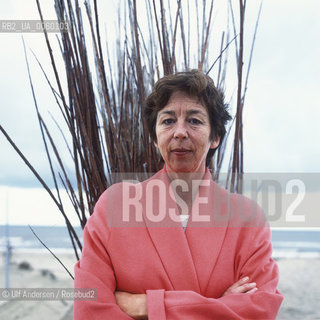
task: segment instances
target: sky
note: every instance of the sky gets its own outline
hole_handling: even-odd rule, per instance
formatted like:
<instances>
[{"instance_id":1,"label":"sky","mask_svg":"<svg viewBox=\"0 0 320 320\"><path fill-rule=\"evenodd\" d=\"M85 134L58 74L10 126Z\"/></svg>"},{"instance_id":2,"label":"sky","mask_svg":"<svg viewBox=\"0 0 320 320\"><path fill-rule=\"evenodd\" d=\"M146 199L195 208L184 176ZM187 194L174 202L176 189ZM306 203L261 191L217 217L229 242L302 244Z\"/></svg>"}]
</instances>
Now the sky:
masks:
<instances>
[{"instance_id":1,"label":"sky","mask_svg":"<svg viewBox=\"0 0 320 320\"><path fill-rule=\"evenodd\" d=\"M244 112L244 166L246 172L320 172L320 101L318 96L320 81L320 44L318 40L320 35L320 2L316 0L264 0L253 57ZM1 49L0 54L0 91L1 95L0 114L0 123L8 132L30 161L43 177L50 181L50 174L38 125L23 52L22 34L4 33L0 32ZM13 224L43 224L56 225L64 223L53 203L32 174L3 136L0 133L0 225L6 221L6 212L10 213L9 222ZM26 46L38 103L45 116L49 117L49 112L57 118L56 105L49 88L31 52L34 51L51 78L52 72L42 33L23 34ZM35 0L20 0L6 1L0 0L0 20L11 19L39 19ZM248 1L248 36L252 35L258 5L253 6L252 1ZM46 19L56 19L51 0L41 1ZM103 12L107 18L113 16L114 5L109 1L110 7ZM63 71L63 65L61 60L57 66ZM233 83L227 90L234 90Z\"/></svg>"}]
</instances>

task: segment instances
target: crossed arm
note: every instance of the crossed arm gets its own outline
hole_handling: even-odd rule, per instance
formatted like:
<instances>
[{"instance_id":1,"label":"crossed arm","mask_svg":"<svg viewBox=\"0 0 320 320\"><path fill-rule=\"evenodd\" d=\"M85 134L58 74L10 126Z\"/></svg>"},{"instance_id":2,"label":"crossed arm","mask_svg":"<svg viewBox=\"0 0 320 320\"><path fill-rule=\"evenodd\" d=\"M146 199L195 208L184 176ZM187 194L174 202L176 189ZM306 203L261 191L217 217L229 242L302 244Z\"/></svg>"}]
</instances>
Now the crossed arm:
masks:
<instances>
[{"instance_id":1,"label":"crossed arm","mask_svg":"<svg viewBox=\"0 0 320 320\"><path fill-rule=\"evenodd\" d=\"M133 294L126 292L120 291L116 291L115 294L116 302L122 311L132 318L137 320L141 320L148 319L147 309L146 294ZM222 297L232 294L241 293L248 294L253 293L257 290L256 283L252 282L249 282L249 277L244 277L235 283L231 286L223 293Z\"/></svg>"}]
</instances>

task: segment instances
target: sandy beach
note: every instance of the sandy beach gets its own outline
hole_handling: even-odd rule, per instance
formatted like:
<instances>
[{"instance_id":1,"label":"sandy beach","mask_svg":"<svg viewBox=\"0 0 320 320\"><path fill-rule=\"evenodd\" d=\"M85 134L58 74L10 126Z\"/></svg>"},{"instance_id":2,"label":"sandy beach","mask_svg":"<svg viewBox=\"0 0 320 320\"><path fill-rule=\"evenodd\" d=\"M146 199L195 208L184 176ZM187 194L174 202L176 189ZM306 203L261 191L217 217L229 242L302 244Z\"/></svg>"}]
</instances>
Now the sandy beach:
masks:
<instances>
[{"instance_id":1,"label":"sandy beach","mask_svg":"<svg viewBox=\"0 0 320 320\"><path fill-rule=\"evenodd\" d=\"M12 255L10 269L10 288L73 288L73 280L52 255L46 252L38 253L23 253L14 251ZM22 300L8 301L0 301L0 319L12 320L15 319L33 320L37 319L58 320L66 320L73 319L72 311L73 301L60 299L55 301L26 301ZM55 253L72 274L75 261L75 254ZM0 265L1 283L0 287L4 287L5 283L4 270L4 256L2 252Z\"/></svg>"},{"instance_id":2,"label":"sandy beach","mask_svg":"<svg viewBox=\"0 0 320 320\"><path fill-rule=\"evenodd\" d=\"M285 297L277 319L298 319L309 320L320 319L320 279L319 275L320 269L320 259L280 259L278 262L281 276L279 286L279 290ZM48 253L31 253L13 252L10 269L10 288L73 288L73 282L71 278L55 259ZM13 320L21 319L32 320L36 319L59 320L72 320L72 301L63 299L55 301L25 301L21 300L9 301L0 301L0 319ZM62 253L57 255L73 274L73 266L75 262L75 258L73 254ZM0 264L0 273L2 276L0 287L4 287L4 258L2 253ZM27 262L31 268L20 269L22 262Z\"/></svg>"},{"instance_id":3,"label":"sandy beach","mask_svg":"<svg viewBox=\"0 0 320 320\"><path fill-rule=\"evenodd\" d=\"M320 269L320 259L283 259L278 261L280 273L279 291L283 294L285 298L283 302L277 319L290 319L309 320L320 319L320 275L319 277Z\"/></svg>"}]
</instances>

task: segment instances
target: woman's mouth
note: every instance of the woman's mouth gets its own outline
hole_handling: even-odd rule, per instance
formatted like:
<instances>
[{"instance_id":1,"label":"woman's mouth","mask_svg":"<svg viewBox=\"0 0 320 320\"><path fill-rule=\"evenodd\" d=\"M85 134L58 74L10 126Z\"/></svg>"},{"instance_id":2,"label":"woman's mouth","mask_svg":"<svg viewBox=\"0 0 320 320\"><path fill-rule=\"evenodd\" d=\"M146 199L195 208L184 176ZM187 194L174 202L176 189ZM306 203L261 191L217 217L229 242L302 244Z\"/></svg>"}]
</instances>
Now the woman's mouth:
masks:
<instances>
[{"instance_id":1,"label":"woman's mouth","mask_svg":"<svg viewBox=\"0 0 320 320\"><path fill-rule=\"evenodd\" d=\"M173 149L171 152L177 156L183 156L188 154L191 153L191 150L187 149L179 148L175 148L177 149Z\"/></svg>"}]
</instances>

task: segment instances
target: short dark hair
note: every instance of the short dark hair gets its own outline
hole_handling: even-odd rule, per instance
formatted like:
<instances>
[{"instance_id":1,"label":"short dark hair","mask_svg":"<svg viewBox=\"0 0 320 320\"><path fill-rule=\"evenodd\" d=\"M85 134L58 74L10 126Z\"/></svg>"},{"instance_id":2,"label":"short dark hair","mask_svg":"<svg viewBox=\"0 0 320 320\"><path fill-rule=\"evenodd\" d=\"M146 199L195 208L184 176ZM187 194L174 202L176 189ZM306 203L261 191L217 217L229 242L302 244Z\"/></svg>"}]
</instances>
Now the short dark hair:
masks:
<instances>
[{"instance_id":1,"label":"short dark hair","mask_svg":"<svg viewBox=\"0 0 320 320\"><path fill-rule=\"evenodd\" d=\"M225 125L231 118L231 117L228 111L228 107L224 102L224 94L214 84L212 79L201 71L194 69L193 70L167 75L158 80L155 85L154 90L147 98L144 108L144 117L151 137L153 141L157 142L156 133L156 123L158 112L166 106L171 96L175 92L180 91L185 93L192 97L198 98L201 104L205 107L208 112L211 130L209 139L214 140L220 137L220 145L226 133ZM207 159L206 164L208 165L217 148L215 149L210 149L207 155Z\"/></svg>"}]
</instances>

